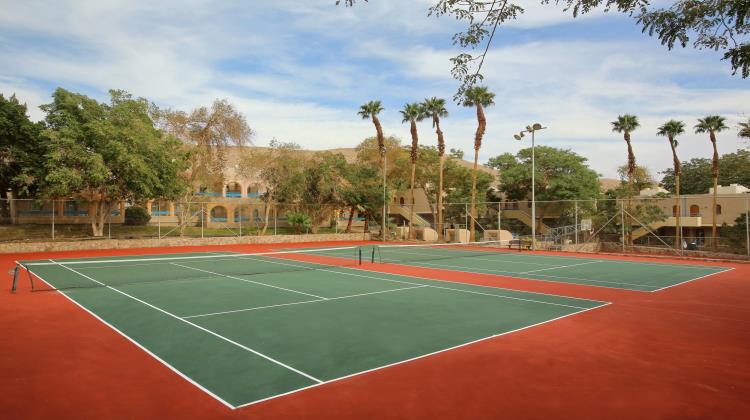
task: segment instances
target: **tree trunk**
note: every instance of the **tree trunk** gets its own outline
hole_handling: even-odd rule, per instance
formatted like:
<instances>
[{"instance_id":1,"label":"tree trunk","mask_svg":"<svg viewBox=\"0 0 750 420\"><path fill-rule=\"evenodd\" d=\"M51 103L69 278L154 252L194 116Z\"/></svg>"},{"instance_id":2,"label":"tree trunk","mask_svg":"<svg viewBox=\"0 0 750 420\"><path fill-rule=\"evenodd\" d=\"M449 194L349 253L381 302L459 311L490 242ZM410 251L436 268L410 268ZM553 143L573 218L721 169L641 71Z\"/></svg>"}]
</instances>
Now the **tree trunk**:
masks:
<instances>
[{"instance_id":1,"label":"tree trunk","mask_svg":"<svg viewBox=\"0 0 750 420\"><path fill-rule=\"evenodd\" d=\"M627 210L628 214L626 228L627 244L632 247L633 245L632 229L633 223L632 216L632 198L634 193L633 189L634 185L634 179L636 167L636 162L631 143L630 133L626 131L624 137L627 144L628 156L628 178L627 201Z\"/></svg>"},{"instance_id":2,"label":"tree trunk","mask_svg":"<svg viewBox=\"0 0 750 420\"><path fill-rule=\"evenodd\" d=\"M715 252L718 246L717 221L717 201L719 170L719 158L715 134L714 132L710 132L710 138L713 148L712 176L713 180L712 214L712 248Z\"/></svg>"},{"instance_id":3,"label":"tree trunk","mask_svg":"<svg viewBox=\"0 0 750 420\"><path fill-rule=\"evenodd\" d=\"M266 232L269 224L269 219L271 207L271 203L272 197L273 196L269 195L267 200L266 201L264 211L264 221L262 229L259 232L259 236L263 236Z\"/></svg>"},{"instance_id":4,"label":"tree trunk","mask_svg":"<svg viewBox=\"0 0 750 420\"><path fill-rule=\"evenodd\" d=\"M104 226L106 225L107 217L108 213L111 212L111 202L107 200L103 200L95 200L93 206L94 210L93 214L89 215L91 220L92 236L96 237L100 237L104 236Z\"/></svg>"},{"instance_id":5,"label":"tree trunk","mask_svg":"<svg viewBox=\"0 0 750 420\"><path fill-rule=\"evenodd\" d=\"M475 152L474 162L472 176L472 185L471 202L470 217L471 215L470 235L469 242L474 241L475 233L475 226L474 222L476 219L476 187L478 164L478 154L481 146L483 135L486 129L486 118L484 114L483 108L480 102L477 102L476 107L478 126L475 135L475 142L474 146Z\"/></svg>"},{"instance_id":6,"label":"tree trunk","mask_svg":"<svg viewBox=\"0 0 750 420\"><path fill-rule=\"evenodd\" d=\"M352 206L351 205L350 214L348 218L347 226L345 232L346 233L350 233L351 231L353 220L354 214L356 207L357 206Z\"/></svg>"},{"instance_id":7,"label":"tree trunk","mask_svg":"<svg viewBox=\"0 0 750 420\"><path fill-rule=\"evenodd\" d=\"M437 211L436 226L439 243L443 240L443 232L444 228L443 223L443 189L444 167L444 162L445 144L442 130L440 129L439 118L435 115L433 118L433 123L436 128L436 131L438 139L439 165L439 182L437 194Z\"/></svg>"},{"instance_id":8,"label":"tree trunk","mask_svg":"<svg viewBox=\"0 0 750 420\"><path fill-rule=\"evenodd\" d=\"M414 161L411 166L411 180L410 197L411 195L410 202L410 211L408 231L408 235L409 239L415 239L415 233L413 227L414 210L415 202L414 190L415 176L416 164Z\"/></svg>"},{"instance_id":9,"label":"tree trunk","mask_svg":"<svg viewBox=\"0 0 750 420\"><path fill-rule=\"evenodd\" d=\"M675 195L676 205L676 249L682 251L682 239L681 222L680 187L680 175L676 173L675 178L675 185L676 197Z\"/></svg>"}]
</instances>

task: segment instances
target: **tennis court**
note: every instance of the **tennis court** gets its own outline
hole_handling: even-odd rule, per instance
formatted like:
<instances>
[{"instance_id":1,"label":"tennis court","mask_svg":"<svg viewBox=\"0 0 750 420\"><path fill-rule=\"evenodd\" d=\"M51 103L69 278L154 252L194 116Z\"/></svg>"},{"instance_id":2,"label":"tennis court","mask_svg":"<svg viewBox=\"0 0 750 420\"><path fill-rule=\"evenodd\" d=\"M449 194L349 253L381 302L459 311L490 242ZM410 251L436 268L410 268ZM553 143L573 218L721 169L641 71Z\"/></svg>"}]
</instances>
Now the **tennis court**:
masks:
<instances>
[{"instance_id":1,"label":"tennis court","mask_svg":"<svg viewBox=\"0 0 750 420\"><path fill-rule=\"evenodd\" d=\"M35 290L57 290L189 381L229 407L236 408L303 389L418 358L597 308L608 303L604 302L364 271L360 255L367 255L368 247L335 248L252 254L213 253L55 260L21 261L18 266L15 281L31 281Z\"/></svg>"},{"instance_id":2,"label":"tennis court","mask_svg":"<svg viewBox=\"0 0 750 420\"><path fill-rule=\"evenodd\" d=\"M654 262L641 262L568 256L547 255L516 250L511 248L503 240L466 244L392 245L364 246L363 255L375 263L387 263L466 272L510 276L526 279L557 282L640 291L653 292L729 270L728 268L686 264L674 264ZM348 258L345 252L333 249L325 252L329 256Z\"/></svg>"}]
</instances>

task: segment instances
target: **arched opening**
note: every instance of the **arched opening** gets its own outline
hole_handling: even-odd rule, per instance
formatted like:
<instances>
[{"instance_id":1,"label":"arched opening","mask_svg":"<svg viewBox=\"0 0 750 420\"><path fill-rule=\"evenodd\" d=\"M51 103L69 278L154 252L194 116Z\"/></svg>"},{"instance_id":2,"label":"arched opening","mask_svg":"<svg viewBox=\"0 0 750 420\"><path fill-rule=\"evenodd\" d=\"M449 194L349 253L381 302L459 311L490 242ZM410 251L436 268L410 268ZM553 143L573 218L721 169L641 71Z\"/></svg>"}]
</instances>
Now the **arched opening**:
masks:
<instances>
[{"instance_id":1,"label":"arched opening","mask_svg":"<svg viewBox=\"0 0 750 420\"><path fill-rule=\"evenodd\" d=\"M252 198L256 198L260 196L260 186L258 183L254 183L247 187L247 197Z\"/></svg>"},{"instance_id":2,"label":"arched opening","mask_svg":"<svg viewBox=\"0 0 750 420\"><path fill-rule=\"evenodd\" d=\"M245 207L239 207L235 209L233 218L235 223L236 222L246 222L250 220L250 215L249 208Z\"/></svg>"},{"instance_id":3,"label":"arched opening","mask_svg":"<svg viewBox=\"0 0 750 420\"><path fill-rule=\"evenodd\" d=\"M399 199L399 203L402 207L405 203L405 201L404 197L400 197Z\"/></svg>"},{"instance_id":4,"label":"arched opening","mask_svg":"<svg viewBox=\"0 0 750 420\"><path fill-rule=\"evenodd\" d=\"M228 197L234 198L238 198L242 196L242 189L240 184L236 182L231 182L233 183L229 183L226 187L225 196Z\"/></svg>"},{"instance_id":5,"label":"arched opening","mask_svg":"<svg viewBox=\"0 0 750 420\"><path fill-rule=\"evenodd\" d=\"M678 214L678 208L675 204L672 208L672 212L673 216L677 216Z\"/></svg>"},{"instance_id":6,"label":"arched opening","mask_svg":"<svg viewBox=\"0 0 750 420\"><path fill-rule=\"evenodd\" d=\"M700 208L699 206L694 204L690 206L690 216L692 217L696 217L700 216Z\"/></svg>"},{"instance_id":7,"label":"arched opening","mask_svg":"<svg viewBox=\"0 0 750 420\"><path fill-rule=\"evenodd\" d=\"M716 213L717 215L721 215L722 213L722 206L719 204L717 204L716 207Z\"/></svg>"},{"instance_id":8,"label":"arched opening","mask_svg":"<svg viewBox=\"0 0 750 420\"><path fill-rule=\"evenodd\" d=\"M216 206L211 209L210 214L210 220L213 222L226 222L227 220L227 209L222 206Z\"/></svg>"}]
</instances>

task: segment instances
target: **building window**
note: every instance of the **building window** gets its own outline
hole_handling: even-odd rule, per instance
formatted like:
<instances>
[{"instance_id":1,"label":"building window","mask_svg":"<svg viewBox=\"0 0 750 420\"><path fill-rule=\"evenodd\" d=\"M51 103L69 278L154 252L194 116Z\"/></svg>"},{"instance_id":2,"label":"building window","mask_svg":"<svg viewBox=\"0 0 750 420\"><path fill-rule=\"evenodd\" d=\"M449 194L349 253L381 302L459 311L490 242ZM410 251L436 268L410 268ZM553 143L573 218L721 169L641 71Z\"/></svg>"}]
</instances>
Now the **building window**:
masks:
<instances>
[{"instance_id":1,"label":"building window","mask_svg":"<svg viewBox=\"0 0 750 420\"><path fill-rule=\"evenodd\" d=\"M212 222L227 222L227 209L221 206L217 206L213 208L212 208L210 212L210 218Z\"/></svg>"},{"instance_id":2,"label":"building window","mask_svg":"<svg viewBox=\"0 0 750 420\"><path fill-rule=\"evenodd\" d=\"M403 206L405 203L404 197L400 197L399 200L400 205Z\"/></svg>"},{"instance_id":3,"label":"building window","mask_svg":"<svg viewBox=\"0 0 750 420\"><path fill-rule=\"evenodd\" d=\"M692 217L696 217L700 216L700 208L699 206L694 204L690 206L690 216Z\"/></svg>"},{"instance_id":4,"label":"building window","mask_svg":"<svg viewBox=\"0 0 750 420\"><path fill-rule=\"evenodd\" d=\"M722 213L722 206L719 204L717 204L716 207L716 213L717 215L721 215Z\"/></svg>"},{"instance_id":5,"label":"building window","mask_svg":"<svg viewBox=\"0 0 750 420\"><path fill-rule=\"evenodd\" d=\"M677 216L678 214L678 208L675 204L672 209L673 216Z\"/></svg>"}]
</instances>

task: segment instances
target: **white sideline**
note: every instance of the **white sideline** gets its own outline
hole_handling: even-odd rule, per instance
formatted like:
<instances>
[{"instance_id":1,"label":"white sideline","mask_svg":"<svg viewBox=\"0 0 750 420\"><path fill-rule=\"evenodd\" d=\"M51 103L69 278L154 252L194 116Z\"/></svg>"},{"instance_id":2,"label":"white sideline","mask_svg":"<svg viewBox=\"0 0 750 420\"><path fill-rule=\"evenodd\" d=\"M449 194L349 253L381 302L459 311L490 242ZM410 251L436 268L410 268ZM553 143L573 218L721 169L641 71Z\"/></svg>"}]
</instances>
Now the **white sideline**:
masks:
<instances>
[{"instance_id":1,"label":"white sideline","mask_svg":"<svg viewBox=\"0 0 750 420\"><path fill-rule=\"evenodd\" d=\"M313 303L347 299L357 297L380 294L427 287L427 285L420 285L418 286L401 288L365 293L323 299L319 299L304 301L272 305L248 308L210 313L186 316L181 317L185 319L218 315L229 314L234 313L251 311L272 308Z\"/></svg>"},{"instance_id":2,"label":"white sideline","mask_svg":"<svg viewBox=\"0 0 750 420\"><path fill-rule=\"evenodd\" d=\"M117 289L113 287L100 282L90 277L62 264L56 262L50 259L50 261L68 270L103 286L120 294L154 309L180 321L192 326L236 346L263 358L273 363L283 367L318 383L324 382L312 376L251 348L234 341L215 332L182 318L167 311Z\"/></svg>"},{"instance_id":3,"label":"white sideline","mask_svg":"<svg viewBox=\"0 0 750 420\"><path fill-rule=\"evenodd\" d=\"M226 406L231 409L235 409L236 407L212 392L167 362L126 334L72 298L62 291L54 288L51 283L47 281L37 273L33 273L33 275L48 285L52 289L105 325L148 354L161 363L176 374Z\"/></svg>"}]
</instances>

